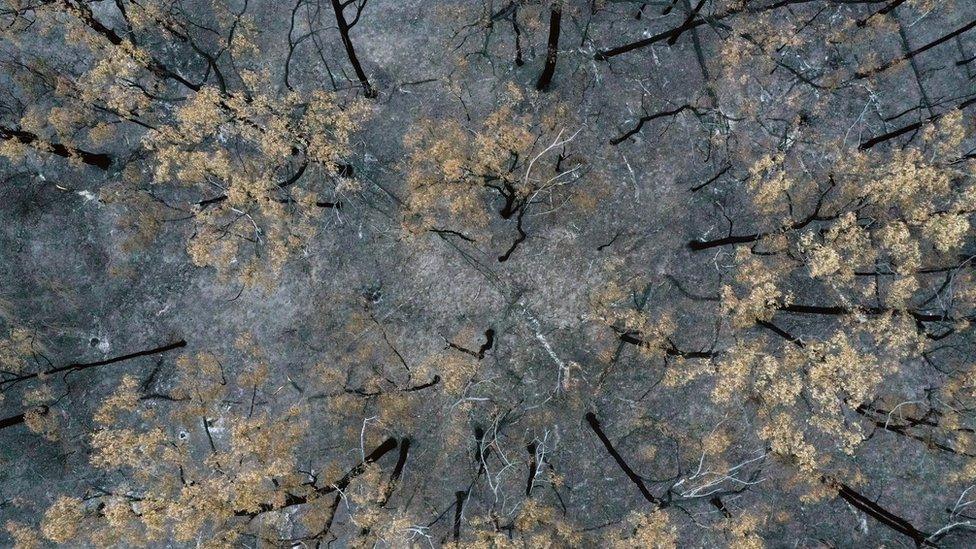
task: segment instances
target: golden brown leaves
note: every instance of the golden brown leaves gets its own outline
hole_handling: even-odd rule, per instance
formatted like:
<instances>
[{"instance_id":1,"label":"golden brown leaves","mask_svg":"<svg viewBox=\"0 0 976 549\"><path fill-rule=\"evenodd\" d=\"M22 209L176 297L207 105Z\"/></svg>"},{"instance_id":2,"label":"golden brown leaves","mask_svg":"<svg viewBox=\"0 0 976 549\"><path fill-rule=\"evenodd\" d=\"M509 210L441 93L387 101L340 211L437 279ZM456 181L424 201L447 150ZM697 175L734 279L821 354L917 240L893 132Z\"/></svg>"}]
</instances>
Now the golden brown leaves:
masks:
<instances>
[{"instance_id":1,"label":"golden brown leaves","mask_svg":"<svg viewBox=\"0 0 976 549\"><path fill-rule=\"evenodd\" d=\"M676 549L678 545L677 530L671 523L667 512L662 510L655 510L645 513L632 511L624 522L626 528L621 532L612 535L611 539L607 540L611 548L618 549L637 547L653 549Z\"/></svg>"},{"instance_id":2,"label":"golden brown leaves","mask_svg":"<svg viewBox=\"0 0 976 549\"><path fill-rule=\"evenodd\" d=\"M25 524L13 521L8 521L4 524L6 530L13 540L13 549L39 549L43 546L41 537L36 530Z\"/></svg>"},{"instance_id":3,"label":"golden brown leaves","mask_svg":"<svg viewBox=\"0 0 976 549\"><path fill-rule=\"evenodd\" d=\"M274 93L267 75L252 73L252 94L227 94L210 85L202 88L177 109L173 121L148 133L142 142L155 161L152 182L158 186L170 183L195 189L201 204L189 204L196 230L186 246L195 265L214 267L225 277L235 273L246 284L270 286L286 262L316 234L316 221L324 210L316 204L323 193L349 192L357 187L348 181L341 163L351 155L350 137L368 112L362 102L342 106L333 94L317 90L308 95Z\"/></svg>"},{"instance_id":4,"label":"golden brown leaves","mask_svg":"<svg viewBox=\"0 0 976 549\"><path fill-rule=\"evenodd\" d=\"M78 532L80 523L84 517L83 503L80 499L62 496L45 512L41 525L41 531L47 539L59 543L64 543L72 539Z\"/></svg>"},{"instance_id":5,"label":"golden brown leaves","mask_svg":"<svg viewBox=\"0 0 976 549\"><path fill-rule=\"evenodd\" d=\"M20 373L26 368L27 364L26 359L31 356L33 352L32 347L34 343L34 339L32 335L28 330L18 327L10 327L7 336L0 340L0 368L9 372Z\"/></svg>"},{"instance_id":6,"label":"golden brown leaves","mask_svg":"<svg viewBox=\"0 0 976 549\"><path fill-rule=\"evenodd\" d=\"M757 320L769 320L778 306L789 301L789 297L779 287L780 281L784 274L784 264L776 258L769 259L752 254L746 246L736 247L735 261L736 267L735 278L736 286L726 285L721 288L720 294L722 311L728 316L733 327L739 329L754 326Z\"/></svg>"},{"instance_id":7,"label":"golden brown leaves","mask_svg":"<svg viewBox=\"0 0 976 549\"><path fill-rule=\"evenodd\" d=\"M202 538L217 546L232 544L242 532L244 524L236 518L242 513L257 513L284 505L287 495L307 493L306 476L298 473L295 452L308 433L307 409L296 405L275 411L228 405L227 394L254 394L268 379L267 367L260 364L238 377L239 384L225 378L220 364L214 355L199 353L195 358L181 357L178 366L179 382L171 401L176 410L169 416L158 414L152 405L141 399L135 379L127 376L95 415L100 427L92 436L92 466L122 475L127 481L106 495L106 505L99 514L89 517L93 527L87 534L93 543L116 544L124 531L127 543L139 543L171 535L179 542ZM66 498L50 510L45 533L48 538L66 541L82 533L67 528L59 517L82 513L70 504L76 500ZM239 347L254 358L263 354L246 338L240 338Z\"/></svg>"},{"instance_id":8,"label":"golden brown leaves","mask_svg":"<svg viewBox=\"0 0 976 549\"><path fill-rule=\"evenodd\" d=\"M569 128L574 124L564 105L543 108L534 105L533 98L514 85L509 85L499 106L485 116L476 128L468 128L453 120L424 120L414 125L403 140L408 153L404 168L409 193L404 228L414 234L437 226L458 226L479 230L487 224L491 216L488 209L493 202L503 202L498 215L509 219L534 196L573 183L582 174L582 160L567 156L565 149L573 138ZM555 176L543 164L551 167L557 156L565 160Z\"/></svg>"}]
</instances>

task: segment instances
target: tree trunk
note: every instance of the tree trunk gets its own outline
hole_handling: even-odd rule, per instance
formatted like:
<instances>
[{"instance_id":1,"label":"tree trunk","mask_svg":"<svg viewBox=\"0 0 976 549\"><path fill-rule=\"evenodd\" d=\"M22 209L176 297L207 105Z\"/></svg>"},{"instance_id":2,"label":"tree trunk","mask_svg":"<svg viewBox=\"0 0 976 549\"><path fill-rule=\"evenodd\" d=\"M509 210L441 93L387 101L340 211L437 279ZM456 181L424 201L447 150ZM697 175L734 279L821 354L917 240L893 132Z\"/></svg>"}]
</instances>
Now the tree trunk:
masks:
<instances>
[{"instance_id":1,"label":"tree trunk","mask_svg":"<svg viewBox=\"0 0 976 549\"><path fill-rule=\"evenodd\" d=\"M74 363L59 367L52 368L43 372L38 372L28 373L6 379L0 380L0 390L4 389L7 385L12 385L30 379L43 376L50 376L61 373L65 374L90 368L112 364L145 356L149 356L166 352L186 346L186 341L182 339L156 348L136 352L99 361L87 363Z\"/></svg>"},{"instance_id":2,"label":"tree trunk","mask_svg":"<svg viewBox=\"0 0 976 549\"><path fill-rule=\"evenodd\" d=\"M344 7L339 0L331 0L332 5L335 13L337 24L347 55L351 64L360 83L364 90L364 95L368 98L375 98L377 94L376 90L371 86L354 49L350 36L350 26L345 17L344 12Z\"/></svg>"},{"instance_id":3,"label":"tree trunk","mask_svg":"<svg viewBox=\"0 0 976 549\"><path fill-rule=\"evenodd\" d=\"M553 7L550 14L549 32L546 58L545 65L536 85L536 88L541 91L545 91L549 88L555 69L557 58L561 19L561 5L557 3Z\"/></svg>"},{"instance_id":4,"label":"tree trunk","mask_svg":"<svg viewBox=\"0 0 976 549\"><path fill-rule=\"evenodd\" d=\"M46 142L33 133L0 127L0 139L9 140L14 140L38 150L46 151L65 158L77 158L86 164L106 171L112 163L112 159L108 154L94 153L66 146L62 144Z\"/></svg>"}]
</instances>

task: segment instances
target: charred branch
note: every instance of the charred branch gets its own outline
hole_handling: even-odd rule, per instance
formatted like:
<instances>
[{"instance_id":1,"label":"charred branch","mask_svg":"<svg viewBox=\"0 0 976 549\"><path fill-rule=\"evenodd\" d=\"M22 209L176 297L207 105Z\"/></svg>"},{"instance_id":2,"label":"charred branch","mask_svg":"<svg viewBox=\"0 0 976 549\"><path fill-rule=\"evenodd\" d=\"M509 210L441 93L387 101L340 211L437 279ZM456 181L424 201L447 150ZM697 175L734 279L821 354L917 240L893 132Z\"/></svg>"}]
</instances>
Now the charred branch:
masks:
<instances>
[{"instance_id":1,"label":"charred branch","mask_svg":"<svg viewBox=\"0 0 976 549\"><path fill-rule=\"evenodd\" d=\"M350 36L350 30L358 21L366 4L366 0L347 0L343 2L339 0L331 0L339 32L348 58L367 98L375 98L379 94L370 83L356 52ZM351 22L347 20L344 10L355 2L356 14Z\"/></svg>"},{"instance_id":2,"label":"charred branch","mask_svg":"<svg viewBox=\"0 0 976 549\"><path fill-rule=\"evenodd\" d=\"M967 24L924 45L913 50L907 52L899 58L892 60L872 69L865 71L859 71L854 74L856 79L862 79L872 77L916 56L942 44L976 27L976 19Z\"/></svg>"},{"instance_id":3,"label":"charred branch","mask_svg":"<svg viewBox=\"0 0 976 549\"><path fill-rule=\"evenodd\" d=\"M27 413L22 413L11 417L0 419L0 430L19 425L25 422ZM43 406L34 407L33 412L42 415L48 414L49 409L47 406Z\"/></svg>"},{"instance_id":4,"label":"charred branch","mask_svg":"<svg viewBox=\"0 0 976 549\"><path fill-rule=\"evenodd\" d=\"M141 357L164 353L176 349L186 347L186 341L181 339L172 343L151 349L136 352L95 362L85 363L74 363L40 372L25 374L20 375L0 381L0 389L23 381L41 376L49 376L62 373L66 375L74 372L81 371L95 367L117 363Z\"/></svg>"},{"instance_id":5,"label":"charred branch","mask_svg":"<svg viewBox=\"0 0 976 549\"><path fill-rule=\"evenodd\" d=\"M519 211L516 222L516 228L518 235L513 242L509 249L505 253L498 257L498 262L503 262L508 261L518 246L520 244L526 240L527 234L523 228L523 218L527 209L523 207L519 209Z\"/></svg>"},{"instance_id":6,"label":"charred branch","mask_svg":"<svg viewBox=\"0 0 976 549\"><path fill-rule=\"evenodd\" d=\"M925 119L890 131L867 140L861 143L858 148L861 150L868 150L879 144L901 136L918 130L927 124L935 122L948 113L939 113ZM976 103L976 98L972 98L958 105L955 109L962 110Z\"/></svg>"},{"instance_id":7,"label":"charred branch","mask_svg":"<svg viewBox=\"0 0 976 549\"><path fill-rule=\"evenodd\" d=\"M634 472L615 448L611 442L604 433L598 420L594 413L590 412L585 415L585 419L587 422L618 466L638 489L644 498L658 509L668 507L668 503L651 494L641 477Z\"/></svg>"},{"instance_id":8,"label":"charred branch","mask_svg":"<svg viewBox=\"0 0 976 549\"><path fill-rule=\"evenodd\" d=\"M838 495L848 503L889 528L912 539L917 546L938 547L933 543L929 541L930 534L920 531L904 518L894 514L858 492L846 484L831 479L823 478L824 482L838 490Z\"/></svg>"},{"instance_id":9,"label":"charred branch","mask_svg":"<svg viewBox=\"0 0 976 549\"><path fill-rule=\"evenodd\" d=\"M457 491L455 494L455 512L453 526L453 541L458 544L460 537L461 522L463 514L463 509L467 496L467 491Z\"/></svg>"},{"instance_id":10,"label":"charred branch","mask_svg":"<svg viewBox=\"0 0 976 549\"><path fill-rule=\"evenodd\" d=\"M398 441L391 436L364 457L361 462L347 472L341 479L330 485L318 487L308 496L299 496L288 493L281 504L265 503L261 504L258 511L239 510L234 513L238 516L244 516L253 517L263 513L303 504L319 497L338 492L337 500L353 480L364 473L369 465L376 462L389 452L398 447Z\"/></svg>"},{"instance_id":11,"label":"charred branch","mask_svg":"<svg viewBox=\"0 0 976 549\"><path fill-rule=\"evenodd\" d=\"M637 124L627 131L620 135L610 140L609 143L613 145L617 145L626 140L630 137L640 132L644 125L649 122L664 117L673 117L689 109L699 115L699 111L690 104L686 104L672 110L662 111L648 115L643 116L638 120Z\"/></svg>"},{"instance_id":12,"label":"charred branch","mask_svg":"<svg viewBox=\"0 0 976 549\"><path fill-rule=\"evenodd\" d=\"M538 470L537 455L537 447L534 442L527 445L526 449L529 455L529 460L528 476L526 484L525 497L531 497L534 481Z\"/></svg>"},{"instance_id":13,"label":"charred branch","mask_svg":"<svg viewBox=\"0 0 976 549\"><path fill-rule=\"evenodd\" d=\"M547 91L551 83L555 70L557 60L562 11L561 4L558 2L553 5L550 14L549 27L549 31L547 43L547 50L544 68L536 84L536 89L542 91Z\"/></svg>"},{"instance_id":14,"label":"charred branch","mask_svg":"<svg viewBox=\"0 0 976 549\"><path fill-rule=\"evenodd\" d=\"M113 161L110 155L99 153L95 153L57 143L49 142L32 133L0 126L0 139L19 142L39 151L47 152L68 159L78 159L83 163L107 171Z\"/></svg>"}]
</instances>

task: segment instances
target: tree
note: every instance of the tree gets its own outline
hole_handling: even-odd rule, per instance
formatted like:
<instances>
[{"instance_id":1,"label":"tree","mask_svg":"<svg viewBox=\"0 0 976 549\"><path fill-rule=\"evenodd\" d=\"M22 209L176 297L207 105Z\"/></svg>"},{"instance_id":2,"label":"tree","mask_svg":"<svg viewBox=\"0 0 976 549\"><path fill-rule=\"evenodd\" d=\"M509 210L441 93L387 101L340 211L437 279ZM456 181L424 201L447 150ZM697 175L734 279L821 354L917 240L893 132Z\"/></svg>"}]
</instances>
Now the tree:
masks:
<instances>
[{"instance_id":1,"label":"tree","mask_svg":"<svg viewBox=\"0 0 976 549\"><path fill-rule=\"evenodd\" d=\"M123 202L135 207L127 223L134 232L130 245L144 245L174 214L194 221L187 248L195 264L238 274L244 282L269 281L287 259L315 233L315 220L323 208L337 208L338 201L322 194L340 194L356 188L347 159L351 154L350 138L367 110L356 102L344 105L336 94L316 88L279 95L273 73L262 66L253 18L224 5L215 13L216 37L203 31L199 24L161 3L116 5L118 21L107 25L88 3L69 1L20 6L6 12L10 39L5 42L9 66L19 81L13 95L22 105L38 98L60 100L46 117L40 100L31 104L15 123L20 129L4 129L5 151L10 158L22 158L26 146L103 169L111 168L123 175L120 184L104 186L99 193L104 202ZM64 49L79 58L51 59L24 49L22 36L37 26L50 33L65 24ZM132 136L141 146L135 151L119 151L120 158L88 151L74 143L79 132L101 145L122 136ZM190 55L200 76L184 77L168 58L167 43ZM154 169L144 171L135 161L148 158ZM45 136L54 133L60 142Z\"/></svg>"},{"instance_id":2,"label":"tree","mask_svg":"<svg viewBox=\"0 0 976 549\"><path fill-rule=\"evenodd\" d=\"M0 483L6 545L65 545L609 547L965 546L976 532L973 355L973 147L976 5L922 0L660 0L423 2L294 0L284 7L264 0L57 1L0 5L0 281L0 433L5 451ZM265 292L226 290L230 280L267 286Z\"/></svg>"},{"instance_id":3,"label":"tree","mask_svg":"<svg viewBox=\"0 0 976 549\"><path fill-rule=\"evenodd\" d=\"M751 169L746 185L757 218L775 223L756 232L688 243L696 252L732 245L730 279L722 287L720 304L732 343L714 362L714 371L707 369L688 375L714 375L713 401L717 404L756 409L756 435L813 486L824 485L866 512L860 495L852 489L866 473L856 465L860 446L880 429L898 436L918 439L948 455L966 455L972 451L954 431L962 424L957 415L968 407L950 405L965 373L966 355L957 345L967 346L973 301L968 291L956 289L969 286L968 249L976 188L967 170L957 168L965 133L958 110L926 128L920 146L885 154L836 149L829 172L816 179L797 177L791 154L762 158ZM885 523L922 544L934 544L950 530L929 533L891 521ZM948 423L920 418L949 417Z\"/></svg>"},{"instance_id":4,"label":"tree","mask_svg":"<svg viewBox=\"0 0 976 549\"><path fill-rule=\"evenodd\" d=\"M504 104L486 116L477 130L470 131L453 120L436 120L420 122L404 139L409 152L405 167L409 189L406 226L409 231L448 230L459 225L462 232L469 226L476 231L487 227L491 217L485 210L485 201L500 202L495 213L503 220L515 220L517 235L509 248L497 258L506 262L527 236L524 226L525 217L532 207L553 197L583 178L588 171L583 159L573 154L570 148L578 133L564 108L539 105L515 86L510 86L503 96Z\"/></svg>"},{"instance_id":5,"label":"tree","mask_svg":"<svg viewBox=\"0 0 976 549\"><path fill-rule=\"evenodd\" d=\"M366 4L366 0L331 0L339 32L347 55L366 97L373 98L377 97L377 92L369 82L356 53L350 35L350 30L358 23ZM350 22L347 18L344 11L350 6L354 6L355 14Z\"/></svg>"},{"instance_id":6,"label":"tree","mask_svg":"<svg viewBox=\"0 0 976 549\"><path fill-rule=\"evenodd\" d=\"M545 91L549 88L553 76L555 72L556 63L558 54L559 38L561 30L562 8L561 2L557 1L551 6L550 11L549 30L547 42L545 65L543 70L536 84L536 90Z\"/></svg>"},{"instance_id":7,"label":"tree","mask_svg":"<svg viewBox=\"0 0 976 549\"><path fill-rule=\"evenodd\" d=\"M326 535L341 498L347 497L368 506L373 490L391 488L374 463L401 444L404 455L409 441L386 440L345 473L327 468L304 471L297 456L309 426L302 404L286 405L277 411L256 408L257 400L264 400L269 366L253 356L254 364L234 381L225 376L221 362L211 354L201 353L178 360L179 380L165 399L172 405L168 412L140 393L138 383L133 377L124 376L116 392L104 402L94 419L100 427L92 434L92 465L109 473L118 472L126 480L117 486L93 490L82 497L62 496L46 513L40 529L46 538L59 543L82 540L99 545L152 542L167 538L183 542L203 538L214 546L236 546L245 536L275 543L285 541L276 518L301 506L310 541Z\"/></svg>"},{"instance_id":8,"label":"tree","mask_svg":"<svg viewBox=\"0 0 976 549\"><path fill-rule=\"evenodd\" d=\"M20 388L22 412L0 420L0 430L23 424L31 431L51 440L59 439L60 423L58 416L60 402L72 391L68 376L78 372L143 357L165 353L186 346L185 340L174 341L165 345L93 362L76 362L56 367L45 354L49 351L39 342L36 334L20 326L11 325L8 336L0 341L0 364L2 368L0 379L0 405Z\"/></svg>"}]
</instances>

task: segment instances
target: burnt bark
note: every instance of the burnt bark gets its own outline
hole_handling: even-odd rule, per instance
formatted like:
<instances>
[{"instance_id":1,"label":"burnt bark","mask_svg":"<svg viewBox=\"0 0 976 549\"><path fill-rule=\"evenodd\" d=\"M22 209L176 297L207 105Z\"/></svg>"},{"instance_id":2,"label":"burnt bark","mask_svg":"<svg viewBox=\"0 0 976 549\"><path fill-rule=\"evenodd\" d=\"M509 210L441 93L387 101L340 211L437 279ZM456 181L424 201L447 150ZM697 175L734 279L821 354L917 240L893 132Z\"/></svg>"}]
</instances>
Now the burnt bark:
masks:
<instances>
[{"instance_id":1,"label":"burnt bark","mask_svg":"<svg viewBox=\"0 0 976 549\"><path fill-rule=\"evenodd\" d=\"M899 64L904 61L912 59L916 56L942 44L976 27L976 19L967 24L926 44L915 49L907 52L902 56L892 60L870 70L855 73L855 79L862 79L871 77L887 70Z\"/></svg>"},{"instance_id":2,"label":"burnt bark","mask_svg":"<svg viewBox=\"0 0 976 549\"><path fill-rule=\"evenodd\" d=\"M350 30L358 21L360 15L365 4L365 0L357 5L357 13L352 22L348 21L344 12L345 8L352 4L356 0L349 0L342 2L339 0L330 0L336 17L338 29L348 58L367 98L375 98L378 94L369 81L356 52L350 36Z\"/></svg>"},{"instance_id":3,"label":"burnt bark","mask_svg":"<svg viewBox=\"0 0 976 549\"><path fill-rule=\"evenodd\" d=\"M928 541L930 534L920 531L904 518L894 514L843 483L833 481L829 479L824 479L825 482L834 486L838 489L838 495L852 506L860 510L870 517L890 528L912 539L917 546L937 547L937 545Z\"/></svg>"},{"instance_id":4,"label":"burnt bark","mask_svg":"<svg viewBox=\"0 0 976 549\"><path fill-rule=\"evenodd\" d=\"M111 156L101 153L95 153L57 143L47 142L35 134L28 132L0 126L0 139L16 141L40 151L45 151L64 158L76 158L85 164L104 170L108 170L113 161Z\"/></svg>"},{"instance_id":5,"label":"burnt bark","mask_svg":"<svg viewBox=\"0 0 976 549\"><path fill-rule=\"evenodd\" d=\"M547 43L547 53L544 68L536 84L537 90L543 91L547 91L551 83L555 70L558 53L558 47L560 32L562 12L561 5L557 2L552 8L550 12L549 33Z\"/></svg>"},{"instance_id":6,"label":"burnt bark","mask_svg":"<svg viewBox=\"0 0 976 549\"><path fill-rule=\"evenodd\" d=\"M18 425L24 423L26 416L26 412L8 418L0 419L0 430ZM43 405L35 408L38 413L43 414L48 413L48 407Z\"/></svg>"},{"instance_id":7,"label":"burnt bark","mask_svg":"<svg viewBox=\"0 0 976 549\"><path fill-rule=\"evenodd\" d=\"M300 496L288 494L283 502L279 505L265 503L261 505L258 511L250 511L242 510L236 511L234 515L253 517L266 512L304 504L318 497L338 492L337 501L341 498L342 493L354 479L363 474L369 465L376 462L389 452L398 447L398 441L391 436L364 457L362 461L351 469L338 481L329 485L316 488L309 496Z\"/></svg>"},{"instance_id":8,"label":"burnt bark","mask_svg":"<svg viewBox=\"0 0 976 549\"><path fill-rule=\"evenodd\" d=\"M858 148L861 150L867 150L879 144L909 133L919 130L926 124L934 122L943 117L947 113L939 113L925 119L887 132L865 141L860 144ZM976 98L973 98L959 104L955 109L962 110L976 104Z\"/></svg>"},{"instance_id":9,"label":"burnt bark","mask_svg":"<svg viewBox=\"0 0 976 549\"><path fill-rule=\"evenodd\" d=\"M531 497L531 494L533 487L539 464L537 462L536 457L537 445L533 442L528 445L526 449L529 454L530 458L528 475L525 493L526 497Z\"/></svg>"},{"instance_id":10,"label":"burnt bark","mask_svg":"<svg viewBox=\"0 0 976 549\"><path fill-rule=\"evenodd\" d=\"M585 419L616 463L625 474L638 488L644 498L658 508L664 508L668 506L668 503L650 493L642 478L633 471L622 457L602 430L599 422L594 413L590 412L585 415Z\"/></svg>"},{"instance_id":11,"label":"burnt bark","mask_svg":"<svg viewBox=\"0 0 976 549\"><path fill-rule=\"evenodd\" d=\"M630 129L619 136L610 140L609 143L613 145L618 145L630 137L640 132L645 124L656 119L669 116L675 116L687 110L691 110L697 114L698 111L690 104L686 104L672 110L662 111L641 117L635 126Z\"/></svg>"},{"instance_id":12,"label":"burnt bark","mask_svg":"<svg viewBox=\"0 0 976 549\"><path fill-rule=\"evenodd\" d=\"M13 384L40 376L49 376L61 373L68 373L120 362L140 357L163 353L172 350L186 346L186 341L181 339L175 342L162 346L151 349L128 354L99 361L87 363L74 363L40 372L29 373L6 379L0 381L0 389Z\"/></svg>"},{"instance_id":13,"label":"burnt bark","mask_svg":"<svg viewBox=\"0 0 976 549\"><path fill-rule=\"evenodd\" d=\"M518 234L509 249L505 253L498 257L498 262L507 262L518 246L520 244L526 240L528 234L524 231L523 224L523 218L526 210L524 207L519 210L516 223L516 227Z\"/></svg>"},{"instance_id":14,"label":"burnt bark","mask_svg":"<svg viewBox=\"0 0 976 549\"><path fill-rule=\"evenodd\" d=\"M458 491L454 494L456 499L455 506L455 513L453 525L453 539L455 543L459 543L462 514L464 503L467 497L467 491Z\"/></svg>"}]
</instances>

